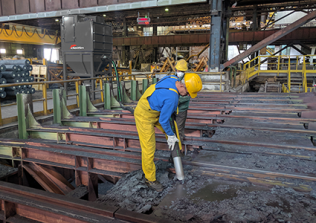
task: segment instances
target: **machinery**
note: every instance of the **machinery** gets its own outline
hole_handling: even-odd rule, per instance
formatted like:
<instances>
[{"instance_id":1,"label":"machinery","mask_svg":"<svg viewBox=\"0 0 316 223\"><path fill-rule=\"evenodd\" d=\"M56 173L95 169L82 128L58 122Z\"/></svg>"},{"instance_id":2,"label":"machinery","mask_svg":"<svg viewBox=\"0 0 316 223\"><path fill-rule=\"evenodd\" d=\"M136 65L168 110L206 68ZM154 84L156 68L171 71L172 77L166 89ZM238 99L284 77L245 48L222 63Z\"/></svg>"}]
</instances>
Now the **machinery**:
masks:
<instances>
[{"instance_id":1,"label":"machinery","mask_svg":"<svg viewBox=\"0 0 316 223\"><path fill-rule=\"evenodd\" d=\"M112 29L111 25L105 24L103 17L96 16L74 15L62 16L61 29L61 47L64 61L63 66L64 80L66 80L68 76L87 77L91 78L100 75L111 75L112 71L111 67L113 42L112 35ZM73 73L67 73L67 64L75 72ZM95 86L94 81L91 81L92 91L95 91ZM106 71L104 67L110 67ZM94 94L91 94L92 98L94 99ZM66 85L64 89L68 89Z\"/></svg>"}]
</instances>

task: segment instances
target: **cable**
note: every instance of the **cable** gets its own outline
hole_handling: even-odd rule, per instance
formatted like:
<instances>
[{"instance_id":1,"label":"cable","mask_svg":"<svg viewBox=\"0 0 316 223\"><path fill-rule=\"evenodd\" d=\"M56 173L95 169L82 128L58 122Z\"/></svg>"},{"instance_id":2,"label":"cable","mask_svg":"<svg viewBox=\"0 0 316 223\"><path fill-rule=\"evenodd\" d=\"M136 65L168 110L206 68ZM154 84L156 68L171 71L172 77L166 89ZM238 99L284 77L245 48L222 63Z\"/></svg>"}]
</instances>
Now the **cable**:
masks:
<instances>
[{"instance_id":1,"label":"cable","mask_svg":"<svg viewBox=\"0 0 316 223\"><path fill-rule=\"evenodd\" d=\"M112 63L114 67L116 75L117 82L117 86L118 98L120 106L123 110L126 110L132 113L133 114L134 114L134 110L133 108L128 106L125 106L121 103L123 102L122 97L121 88L120 84L119 77L116 66L114 61L112 61Z\"/></svg>"},{"instance_id":2,"label":"cable","mask_svg":"<svg viewBox=\"0 0 316 223\"><path fill-rule=\"evenodd\" d=\"M39 38L42 39L44 39L46 35L47 36L51 39L54 40L52 39L58 38L57 33L57 31L55 35L50 35L46 29L44 29L44 34L41 36L36 28L34 28L33 32L31 31L32 34L28 34L30 33L25 29L24 25L22 28L21 35L18 35L18 29L17 31L16 26L13 26L12 29L8 29L0 28L0 34L4 31L7 36L10 36L14 34L19 38L22 37L23 33L24 33L30 38L34 36L35 34L36 33ZM7 30L9 30L11 31L10 35Z\"/></svg>"}]
</instances>

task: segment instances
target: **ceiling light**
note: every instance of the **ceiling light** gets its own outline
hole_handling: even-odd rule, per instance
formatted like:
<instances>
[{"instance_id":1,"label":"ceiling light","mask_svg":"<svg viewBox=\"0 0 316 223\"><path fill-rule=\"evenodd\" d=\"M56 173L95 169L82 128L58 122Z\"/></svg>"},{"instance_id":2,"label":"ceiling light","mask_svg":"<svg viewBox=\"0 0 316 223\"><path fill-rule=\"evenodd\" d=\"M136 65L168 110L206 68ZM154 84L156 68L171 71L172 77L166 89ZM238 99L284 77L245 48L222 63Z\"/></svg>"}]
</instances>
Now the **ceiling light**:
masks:
<instances>
[{"instance_id":1,"label":"ceiling light","mask_svg":"<svg viewBox=\"0 0 316 223\"><path fill-rule=\"evenodd\" d=\"M59 19L55 19L56 22L59 22Z\"/></svg>"},{"instance_id":2,"label":"ceiling light","mask_svg":"<svg viewBox=\"0 0 316 223\"><path fill-rule=\"evenodd\" d=\"M167 8L165 8L165 11L168 12L170 10Z\"/></svg>"},{"instance_id":3,"label":"ceiling light","mask_svg":"<svg viewBox=\"0 0 316 223\"><path fill-rule=\"evenodd\" d=\"M103 17L106 17L106 14L103 14Z\"/></svg>"}]
</instances>

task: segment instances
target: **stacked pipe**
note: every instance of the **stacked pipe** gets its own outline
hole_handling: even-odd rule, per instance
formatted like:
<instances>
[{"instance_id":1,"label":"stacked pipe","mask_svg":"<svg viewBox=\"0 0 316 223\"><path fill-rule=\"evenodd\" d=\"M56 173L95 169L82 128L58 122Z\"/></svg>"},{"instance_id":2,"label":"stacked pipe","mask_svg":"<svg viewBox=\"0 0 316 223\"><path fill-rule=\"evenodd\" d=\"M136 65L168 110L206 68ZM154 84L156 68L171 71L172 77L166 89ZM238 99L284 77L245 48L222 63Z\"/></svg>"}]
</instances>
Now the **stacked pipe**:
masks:
<instances>
[{"instance_id":1,"label":"stacked pipe","mask_svg":"<svg viewBox=\"0 0 316 223\"><path fill-rule=\"evenodd\" d=\"M14 96L19 93L30 94L31 94L35 93L35 89L27 82L32 82L34 81L34 77L29 75L33 68L30 64L29 60L23 59L25 60L0 60L0 98L4 98L7 96ZM5 84L8 83L25 83L24 85L16 86L1 88L1 84Z\"/></svg>"}]
</instances>

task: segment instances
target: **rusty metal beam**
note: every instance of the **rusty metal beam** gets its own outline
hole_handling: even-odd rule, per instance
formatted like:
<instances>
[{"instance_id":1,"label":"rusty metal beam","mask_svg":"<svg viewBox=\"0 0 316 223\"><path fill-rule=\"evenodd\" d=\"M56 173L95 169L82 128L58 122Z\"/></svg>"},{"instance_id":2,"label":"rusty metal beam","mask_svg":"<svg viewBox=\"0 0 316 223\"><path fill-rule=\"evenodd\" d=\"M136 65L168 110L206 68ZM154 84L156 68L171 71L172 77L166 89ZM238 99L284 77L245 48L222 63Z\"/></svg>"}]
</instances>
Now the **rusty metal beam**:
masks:
<instances>
[{"instance_id":1,"label":"rusty metal beam","mask_svg":"<svg viewBox=\"0 0 316 223\"><path fill-rule=\"evenodd\" d=\"M263 40L244 52L240 54L232 59L224 63L224 67L234 64L245 58L249 55L253 53L270 44L295 30L309 21L315 18L316 16L316 11L313 11L308 14L285 28L280 30L272 35Z\"/></svg>"},{"instance_id":2,"label":"rusty metal beam","mask_svg":"<svg viewBox=\"0 0 316 223\"><path fill-rule=\"evenodd\" d=\"M145 223L156 222L171 222L167 219L161 220L160 218L143 214L128 211L124 209L106 205L94 203L57 194L53 194L48 192L4 182L0 182L0 219L6 222L40 222L63 223L73 222L80 223L93 222L97 223L110 222L114 221L119 223L128 221L131 222L141 222Z\"/></svg>"},{"instance_id":3,"label":"rusty metal beam","mask_svg":"<svg viewBox=\"0 0 316 223\"><path fill-rule=\"evenodd\" d=\"M113 45L116 46L138 46L142 45L153 46L170 46L193 45L204 45L209 43L210 35L209 33L203 33L199 34L191 34L175 35L157 36L135 37L113 37ZM276 29L275 30L255 31L238 31L229 33L229 44L232 45L243 43L259 42L268 37L274 34L280 30ZM295 42L299 43L300 42L312 43L315 42L315 38L314 34L316 31L316 27L301 27L303 28L298 28L298 32L294 32L290 33L276 41L277 44L286 44Z\"/></svg>"},{"instance_id":4,"label":"rusty metal beam","mask_svg":"<svg viewBox=\"0 0 316 223\"><path fill-rule=\"evenodd\" d=\"M97 157L93 162L97 164L102 160L105 154L113 156L113 160L117 161L116 166L112 166L112 164L105 161L105 165L95 165L94 170L87 170L99 174L104 174L104 170L109 164L116 171L120 171L119 166L125 164L120 157L129 157L129 159L137 159L139 163L138 169L141 169L140 162L141 154L139 149L137 153L134 152L132 146L126 149L130 152L116 151L108 149L99 149L91 147L87 147L70 145L63 145L33 140L29 141L13 140L5 140L0 143L0 146L12 146L12 148L17 146L21 147L23 153L28 154L28 157L23 158L23 162L29 163L30 162L56 166L64 168L75 168L70 165L65 165L64 161L72 156L76 153L81 154L86 153L90 153L86 158L91 159L91 155ZM284 149L286 150L297 149L307 150L311 152L316 152L316 148L296 145L284 145L260 143L256 142L230 141L213 140L204 138L196 140L199 145L203 146L203 149L213 151L212 147L216 144L220 143L224 152L235 152L233 151L226 151L225 145L233 145L237 149L236 153L241 154L248 154L255 153L267 155L273 155L298 159L312 160L314 159L304 156L298 156L285 153L284 154L261 152L260 151L251 149L252 146L259 146L257 147ZM237 171L243 173L250 174L258 180L264 181L264 178L269 178L274 179L276 176L284 178L295 179L301 179L305 181L316 181L316 178L311 176L286 173L252 170L254 169L243 169L231 166L217 165L213 165L203 162L193 160L183 162L187 165L198 166L210 169L213 173L220 174L229 171ZM235 176L236 179L248 181L241 176ZM165 156L165 158L161 157L156 159L168 160L168 156ZM42 153L36 159L33 157L38 153ZM277 182L265 182L269 185ZM61 156L65 156L64 160L60 159ZM244 148L249 146L250 151ZM81 167L81 171L85 171L85 169Z\"/></svg>"}]
</instances>

